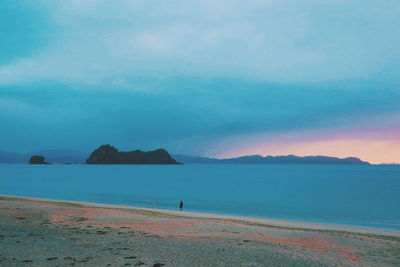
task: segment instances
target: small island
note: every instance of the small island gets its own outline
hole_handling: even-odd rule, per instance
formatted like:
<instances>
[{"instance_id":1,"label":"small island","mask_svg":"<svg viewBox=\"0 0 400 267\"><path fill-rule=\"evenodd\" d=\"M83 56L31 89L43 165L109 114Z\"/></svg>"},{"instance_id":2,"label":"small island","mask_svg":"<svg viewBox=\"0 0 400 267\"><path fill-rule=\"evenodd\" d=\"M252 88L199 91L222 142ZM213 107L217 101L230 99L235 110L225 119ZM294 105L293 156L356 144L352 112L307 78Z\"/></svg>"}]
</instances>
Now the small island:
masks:
<instances>
[{"instance_id":1,"label":"small island","mask_svg":"<svg viewBox=\"0 0 400 267\"><path fill-rule=\"evenodd\" d=\"M35 155L31 157L29 161L29 164L51 164L45 161L45 157L40 155Z\"/></svg>"},{"instance_id":2,"label":"small island","mask_svg":"<svg viewBox=\"0 0 400 267\"><path fill-rule=\"evenodd\" d=\"M125 152L121 151L108 144L107 145L103 145L91 153L90 157L86 160L86 164L180 164L164 149L159 149L152 151L145 152L140 150L129 151Z\"/></svg>"}]
</instances>

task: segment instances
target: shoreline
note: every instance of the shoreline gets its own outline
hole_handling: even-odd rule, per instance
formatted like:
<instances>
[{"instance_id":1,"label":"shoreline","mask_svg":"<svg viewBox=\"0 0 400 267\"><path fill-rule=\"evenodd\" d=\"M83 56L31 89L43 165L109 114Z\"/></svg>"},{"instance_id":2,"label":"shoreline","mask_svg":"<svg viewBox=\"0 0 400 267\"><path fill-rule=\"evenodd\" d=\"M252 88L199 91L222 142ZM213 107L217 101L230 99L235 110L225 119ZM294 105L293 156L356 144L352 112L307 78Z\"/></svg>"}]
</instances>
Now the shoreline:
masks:
<instances>
[{"instance_id":1,"label":"shoreline","mask_svg":"<svg viewBox=\"0 0 400 267\"><path fill-rule=\"evenodd\" d=\"M400 266L400 233L367 228L308 223L194 212L185 212L109 204L4 195L0 195L0 245L0 266L129 266L230 266L316 266L346 266L351 267L364 266L377 267L386 266L391 267Z\"/></svg>"},{"instance_id":2,"label":"shoreline","mask_svg":"<svg viewBox=\"0 0 400 267\"><path fill-rule=\"evenodd\" d=\"M94 208L117 209L121 210L144 211L162 215L166 215L184 218L201 219L208 219L233 221L245 224L286 229L310 231L333 231L366 234L382 235L400 237L400 230L396 230L353 225L321 223L297 221L263 218L250 217L246 216L220 214L199 212L187 211L177 211L165 209L150 208L135 206L90 202L43 198L0 194L0 199L13 200L30 201L47 203L64 204L77 205L88 208Z\"/></svg>"}]
</instances>

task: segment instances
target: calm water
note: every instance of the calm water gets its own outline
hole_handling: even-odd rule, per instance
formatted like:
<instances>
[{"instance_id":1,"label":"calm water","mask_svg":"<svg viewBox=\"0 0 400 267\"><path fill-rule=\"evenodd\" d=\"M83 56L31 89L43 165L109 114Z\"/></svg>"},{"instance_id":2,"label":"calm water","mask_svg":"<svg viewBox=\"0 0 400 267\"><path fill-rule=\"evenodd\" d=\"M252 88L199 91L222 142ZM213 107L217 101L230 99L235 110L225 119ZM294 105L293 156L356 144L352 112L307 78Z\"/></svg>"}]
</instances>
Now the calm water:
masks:
<instances>
[{"instance_id":1,"label":"calm water","mask_svg":"<svg viewBox=\"0 0 400 267\"><path fill-rule=\"evenodd\" d=\"M84 201L130 205L150 207L150 203L156 202L160 208L176 209L180 199L184 201L186 210L283 219L368 226L400 230L400 166L318 165L176 165L172 166L120 165L101 166L97 165L26 165L0 164L0 194L4 194Z\"/></svg>"}]
</instances>

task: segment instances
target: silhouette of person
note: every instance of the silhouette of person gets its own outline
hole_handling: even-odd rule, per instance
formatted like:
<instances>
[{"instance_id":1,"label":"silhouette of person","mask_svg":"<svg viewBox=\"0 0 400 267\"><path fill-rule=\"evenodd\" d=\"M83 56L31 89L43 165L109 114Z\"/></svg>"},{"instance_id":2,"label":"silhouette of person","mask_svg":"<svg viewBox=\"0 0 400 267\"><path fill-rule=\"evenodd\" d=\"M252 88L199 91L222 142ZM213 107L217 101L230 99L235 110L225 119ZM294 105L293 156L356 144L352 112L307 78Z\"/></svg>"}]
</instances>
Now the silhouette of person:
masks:
<instances>
[{"instance_id":1,"label":"silhouette of person","mask_svg":"<svg viewBox=\"0 0 400 267\"><path fill-rule=\"evenodd\" d=\"M183 201L181 200L179 204L179 207L182 212L183 209Z\"/></svg>"}]
</instances>

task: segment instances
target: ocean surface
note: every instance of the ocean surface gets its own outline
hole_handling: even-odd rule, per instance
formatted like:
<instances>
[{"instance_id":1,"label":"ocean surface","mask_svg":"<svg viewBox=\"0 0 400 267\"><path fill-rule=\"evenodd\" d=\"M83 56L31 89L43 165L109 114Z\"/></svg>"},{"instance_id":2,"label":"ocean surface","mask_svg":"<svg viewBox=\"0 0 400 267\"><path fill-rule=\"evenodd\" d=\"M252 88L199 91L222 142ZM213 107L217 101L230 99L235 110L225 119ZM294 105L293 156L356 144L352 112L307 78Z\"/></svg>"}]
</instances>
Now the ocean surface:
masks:
<instances>
[{"instance_id":1,"label":"ocean surface","mask_svg":"<svg viewBox=\"0 0 400 267\"><path fill-rule=\"evenodd\" d=\"M167 209L177 209L180 200L184 201L184 210L223 214L324 223L353 225L400 230L400 166L348 165L249 165L245 164L231 165L214 165L198 164L176 165L46 165L0 164L0 194L117 204L151 207L151 203L156 203L158 208Z\"/></svg>"}]
</instances>

